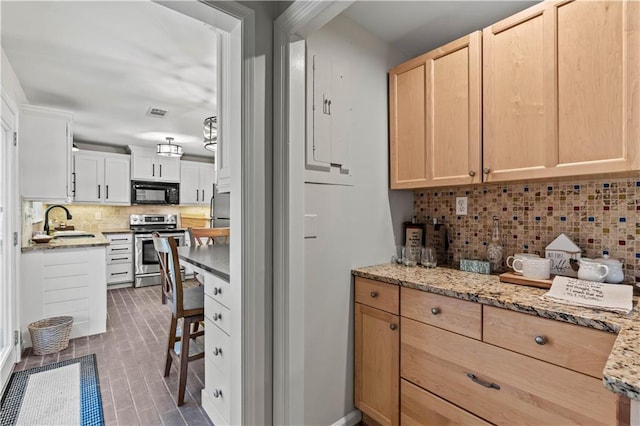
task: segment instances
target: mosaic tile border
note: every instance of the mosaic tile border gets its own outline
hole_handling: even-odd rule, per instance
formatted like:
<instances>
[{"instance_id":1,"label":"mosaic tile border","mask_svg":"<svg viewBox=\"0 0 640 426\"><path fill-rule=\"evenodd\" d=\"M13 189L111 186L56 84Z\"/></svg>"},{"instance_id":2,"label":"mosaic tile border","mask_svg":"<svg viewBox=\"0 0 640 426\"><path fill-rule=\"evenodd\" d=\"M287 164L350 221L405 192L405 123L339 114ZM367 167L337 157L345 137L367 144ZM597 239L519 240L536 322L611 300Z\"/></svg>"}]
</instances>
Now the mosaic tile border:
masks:
<instances>
[{"instance_id":1,"label":"mosaic tile border","mask_svg":"<svg viewBox=\"0 0 640 426\"><path fill-rule=\"evenodd\" d=\"M499 217L503 244L507 256L516 252L536 252L544 254L545 246L563 232L580 247L585 257L600 257L605 254L624 262L625 283L640 282L640 177L633 178L599 179L576 179L569 181L547 183L543 182L528 182L439 188L414 191L414 212L419 222L431 223L434 218L447 226L449 243L448 262L457 263L461 258L486 259L486 249L491 240L492 216ZM468 216L455 216L455 197L468 196Z\"/></svg>"}]
</instances>

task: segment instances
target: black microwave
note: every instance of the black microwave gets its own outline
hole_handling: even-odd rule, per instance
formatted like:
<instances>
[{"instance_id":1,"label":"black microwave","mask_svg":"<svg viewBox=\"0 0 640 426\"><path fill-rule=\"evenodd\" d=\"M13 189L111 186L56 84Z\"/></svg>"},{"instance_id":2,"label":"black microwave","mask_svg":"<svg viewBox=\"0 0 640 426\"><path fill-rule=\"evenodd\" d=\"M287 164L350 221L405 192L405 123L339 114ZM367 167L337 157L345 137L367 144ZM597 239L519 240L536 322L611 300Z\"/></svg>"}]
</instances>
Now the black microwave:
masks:
<instances>
[{"instance_id":1,"label":"black microwave","mask_svg":"<svg viewBox=\"0 0 640 426\"><path fill-rule=\"evenodd\" d=\"M154 182L131 180L131 205L175 205L179 204L179 183L174 183Z\"/></svg>"}]
</instances>

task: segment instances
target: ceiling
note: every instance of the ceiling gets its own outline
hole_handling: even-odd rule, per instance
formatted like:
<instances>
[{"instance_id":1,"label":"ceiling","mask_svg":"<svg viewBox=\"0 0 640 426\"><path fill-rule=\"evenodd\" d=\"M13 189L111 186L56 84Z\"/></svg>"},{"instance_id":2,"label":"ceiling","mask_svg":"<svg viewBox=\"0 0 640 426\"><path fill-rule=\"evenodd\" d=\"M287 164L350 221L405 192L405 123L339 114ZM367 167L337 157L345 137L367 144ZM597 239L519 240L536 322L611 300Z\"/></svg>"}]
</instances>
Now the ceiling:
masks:
<instances>
[{"instance_id":1,"label":"ceiling","mask_svg":"<svg viewBox=\"0 0 640 426\"><path fill-rule=\"evenodd\" d=\"M29 103L71 111L74 115L74 140L109 145L139 145L153 147L170 135L184 148L186 154L212 157L211 153L202 149L202 125L204 118L216 114L216 34L211 26L150 1L1 1L1 43L25 91ZM526 8L538 1L361 1L356 2L345 11L345 15L405 54L407 59L416 56ZM148 108L158 108L168 111L164 119L146 116Z\"/></svg>"},{"instance_id":2,"label":"ceiling","mask_svg":"<svg viewBox=\"0 0 640 426\"><path fill-rule=\"evenodd\" d=\"M343 14L397 49L405 53L407 59L414 57L438 47L476 30L480 30L517 12L525 9L540 1L483 1L450 1L357 1L346 10Z\"/></svg>"},{"instance_id":3,"label":"ceiling","mask_svg":"<svg viewBox=\"0 0 640 426\"><path fill-rule=\"evenodd\" d=\"M66 110L74 113L74 140L111 145L136 145L153 147L167 137L175 137L175 142L183 146L186 154L212 157L212 153L202 148L204 118L216 114L216 35L212 27L168 8L148 1L91 2L61 1L1 1L1 44L31 104ZM164 118L146 116L150 107L168 111Z\"/></svg>"}]
</instances>

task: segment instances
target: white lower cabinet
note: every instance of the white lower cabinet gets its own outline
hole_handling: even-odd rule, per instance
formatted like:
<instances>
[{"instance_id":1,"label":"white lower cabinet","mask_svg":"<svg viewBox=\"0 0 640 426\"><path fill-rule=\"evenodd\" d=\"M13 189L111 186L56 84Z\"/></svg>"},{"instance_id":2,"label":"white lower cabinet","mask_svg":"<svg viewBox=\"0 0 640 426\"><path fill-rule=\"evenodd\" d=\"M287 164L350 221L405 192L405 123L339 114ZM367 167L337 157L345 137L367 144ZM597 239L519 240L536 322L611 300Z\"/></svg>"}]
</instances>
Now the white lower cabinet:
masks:
<instances>
[{"instance_id":1,"label":"white lower cabinet","mask_svg":"<svg viewBox=\"0 0 640 426\"><path fill-rule=\"evenodd\" d=\"M26 346L32 346L27 326L31 323L48 317L59 316L74 316L71 338L102 333L106 332L107 311L106 306L106 251L104 246L62 249L64 248L28 251L21 254L21 278L20 289L21 311L21 333Z\"/></svg>"},{"instance_id":2,"label":"white lower cabinet","mask_svg":"<svg viewBox=\"0 0 640 426\"><path fill-rule=\"evenodd\" d=\"M105 234L110 243L107 247L107 255L106 259L107 271L107 285L112 286L117 284L132 283L134 279L133 266L133 235L130 233L124 233L120 234Z\"/></svg>"}]
</instances>

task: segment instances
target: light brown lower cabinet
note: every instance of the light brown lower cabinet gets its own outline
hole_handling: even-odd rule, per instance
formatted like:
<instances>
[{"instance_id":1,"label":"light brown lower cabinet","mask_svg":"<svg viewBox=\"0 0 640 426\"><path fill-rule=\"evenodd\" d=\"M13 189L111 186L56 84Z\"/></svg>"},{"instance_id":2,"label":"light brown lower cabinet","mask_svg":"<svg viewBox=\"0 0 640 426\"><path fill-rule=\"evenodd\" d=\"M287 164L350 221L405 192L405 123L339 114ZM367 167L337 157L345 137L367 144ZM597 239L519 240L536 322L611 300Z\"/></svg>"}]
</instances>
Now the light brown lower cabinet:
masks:
<instances>
[{"instance_id":1,"label":"light brown lower cabinet","mask_svg":"<svg viewBox=\"0 0 640 426\"><path fill-rule=\"evenodd\" d=\"M598 425L628 425L630 420L629 399L607 391L602 382L601 373L616 335L583 327L406 288L356 277L355 332L355 405L369 418L382 425L524 424L547 425L581 424Z\"/></svg>"}]
</instances>

